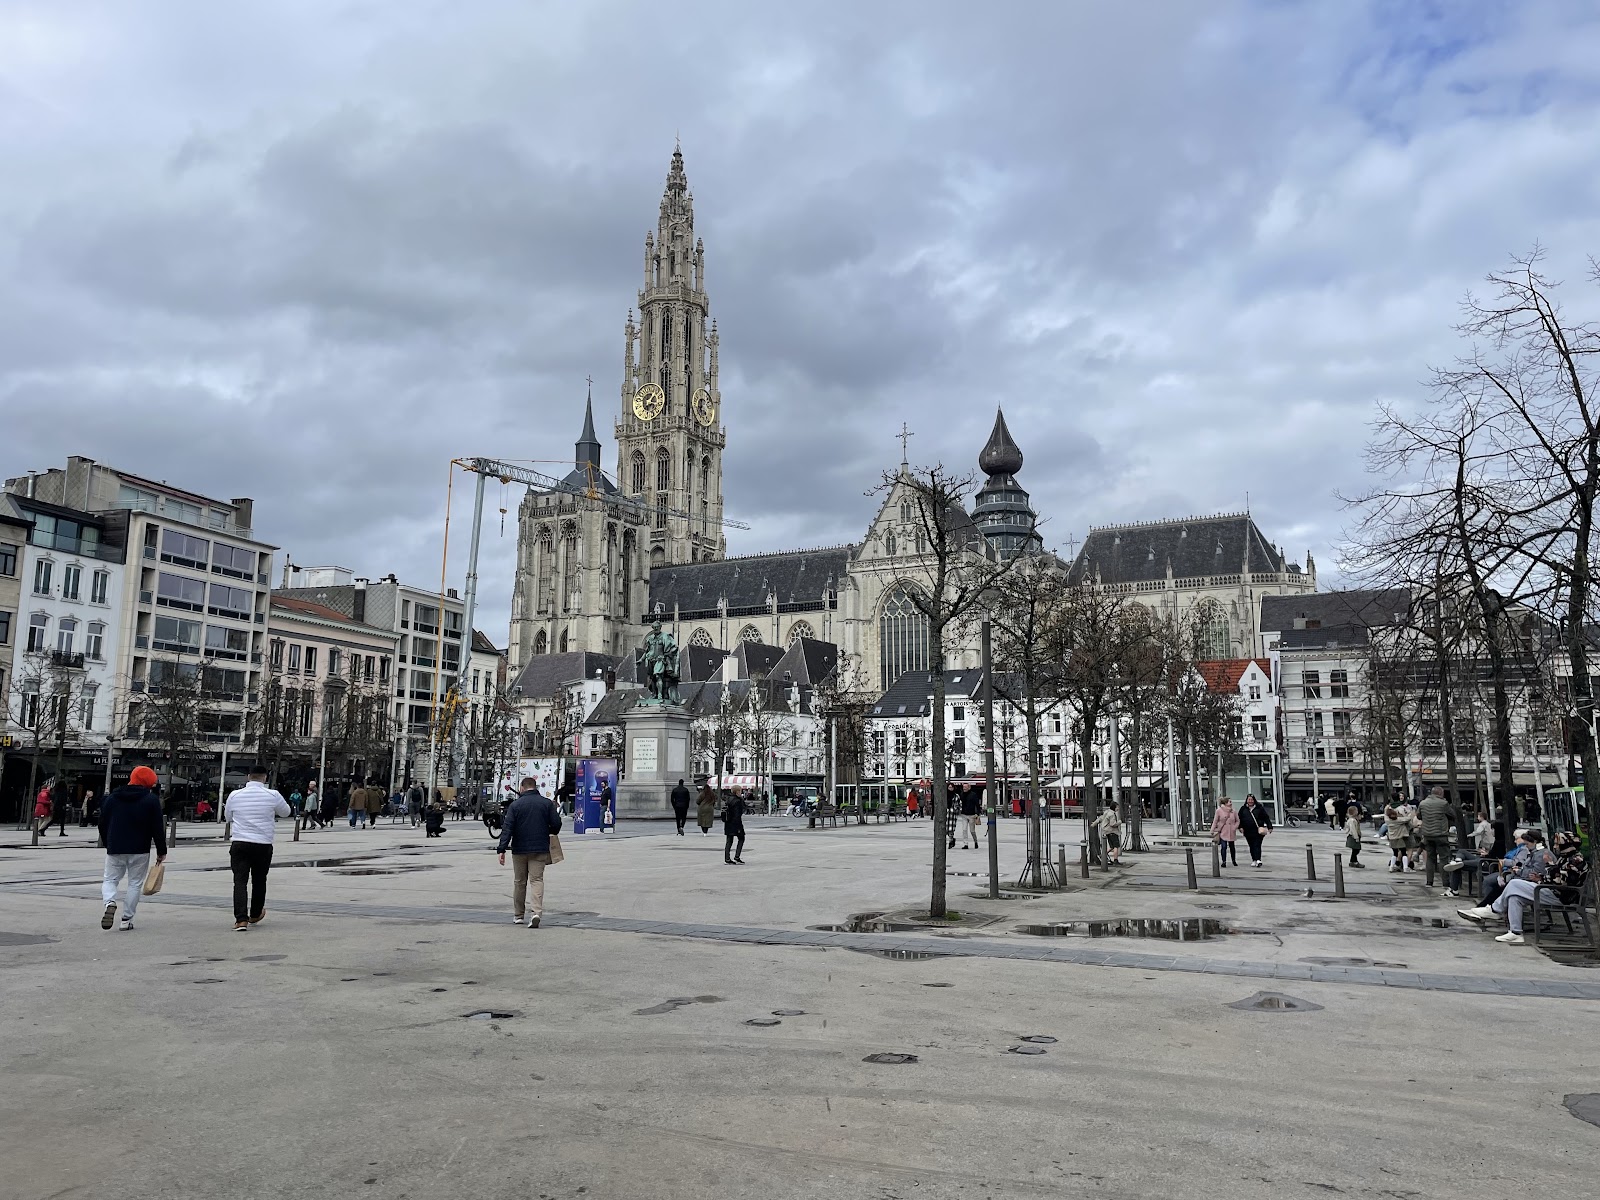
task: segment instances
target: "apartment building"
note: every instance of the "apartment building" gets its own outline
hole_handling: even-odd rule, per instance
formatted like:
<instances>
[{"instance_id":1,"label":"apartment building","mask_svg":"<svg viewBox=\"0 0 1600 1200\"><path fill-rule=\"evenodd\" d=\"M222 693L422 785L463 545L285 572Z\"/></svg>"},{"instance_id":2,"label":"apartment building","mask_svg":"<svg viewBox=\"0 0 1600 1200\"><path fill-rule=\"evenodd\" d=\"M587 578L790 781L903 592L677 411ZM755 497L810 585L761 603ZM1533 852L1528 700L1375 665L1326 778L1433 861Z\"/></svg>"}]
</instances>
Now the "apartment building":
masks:
<instances>
[{"instance_id":1,"label":"apartment building","mask_svg":"<svg viewBox=\"0 0 1600 1200\"><path fill-rule=\"evenodd\" d=\"M116 528L127 559L120 597L105 606L111 734L116 749L112 774L124 773L135 762L151 762L175 784L201 781L173 779L163 746L169 741L150 727L161 709L160 696L177 681L199 678L204 701L185 768L193 778L211 771L204 748L217 747L219 771L223 747L239 748L246 742L260 689L274 547L255 538L250 498L216 499L74 455L65 466L6 480L5 489L14 499L85 513L75 538L82 549L96 520L104 533ZM58 545L73 543L72 518L58 513L54 537ZM82 588L93 589L92 576L80 576Z\"/></svg>"}]
</instances>

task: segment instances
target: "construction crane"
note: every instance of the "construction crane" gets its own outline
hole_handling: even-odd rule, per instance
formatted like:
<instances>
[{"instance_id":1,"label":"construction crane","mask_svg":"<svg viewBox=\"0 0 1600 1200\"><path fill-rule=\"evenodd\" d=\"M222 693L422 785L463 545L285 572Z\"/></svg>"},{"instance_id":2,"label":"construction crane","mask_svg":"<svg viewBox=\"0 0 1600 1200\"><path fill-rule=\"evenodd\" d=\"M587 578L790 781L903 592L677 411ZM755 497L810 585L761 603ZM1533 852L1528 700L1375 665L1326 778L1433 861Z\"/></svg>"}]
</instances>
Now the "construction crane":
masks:
<instances>
[{"instance_id":1,"label":"construction crane","mask_svg":"<svg viewBox=\"0 0 1600 1200\"><path fill-rule=\"evenodd\" d=\"M566 491L623 511L645 515L664 512L669 516L694 520L694 515L684 510L656 508L641 497L627 496L620 488L604 491L599 484L605 478L599 468L589 463L581 464L586 474L586 483L581 491L564 480L524 465L486 457L451 459L450 483L448 487L444 542L444 561L441 568L441 601L446 592L450 511L449 493L453 488L454 469L458 468L477 475L464 594L464 639L453 689L457 695L464 695L471 654L475 614L482 515L486 482L495 477L503 484L519 483L543 491ZM443 658L442 652L436 660L431 721L435 719L440 694L438 684ZM722 519L716 523L725 528L748 529L748 524L733 519Z\"/></svg>"}]
</instances>

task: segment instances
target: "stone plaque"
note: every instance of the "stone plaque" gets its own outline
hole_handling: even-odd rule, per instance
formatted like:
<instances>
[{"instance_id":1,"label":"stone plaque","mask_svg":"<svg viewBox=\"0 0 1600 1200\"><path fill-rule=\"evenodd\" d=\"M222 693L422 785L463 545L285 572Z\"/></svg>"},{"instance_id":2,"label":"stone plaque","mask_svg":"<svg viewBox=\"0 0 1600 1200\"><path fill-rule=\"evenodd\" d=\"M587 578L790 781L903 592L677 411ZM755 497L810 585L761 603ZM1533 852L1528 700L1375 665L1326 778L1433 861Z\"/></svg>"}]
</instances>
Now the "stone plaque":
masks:
<instances>
[{"instance_id":1,"label":"stone plaque","mask_svg":"<svg viewBox=\"0 0 1600 1200\"><path fill-rule=\"evenodd\" d=\"M686 743L678 738L670 738L667 747L667 770L670 775L684 772L686 764Z\"/></svg>"},{"instance_id":2,"label":"stone plaque","mask_svg":"<svg viewBox=\"0 0 1600 1200\"><path fill-rule=\"evenodd\" d=\"M632 752L631 771L636 775L654 775L658 769L658 739L654 737L636 737L631 741Z\"/></svg>"}]
</instances>

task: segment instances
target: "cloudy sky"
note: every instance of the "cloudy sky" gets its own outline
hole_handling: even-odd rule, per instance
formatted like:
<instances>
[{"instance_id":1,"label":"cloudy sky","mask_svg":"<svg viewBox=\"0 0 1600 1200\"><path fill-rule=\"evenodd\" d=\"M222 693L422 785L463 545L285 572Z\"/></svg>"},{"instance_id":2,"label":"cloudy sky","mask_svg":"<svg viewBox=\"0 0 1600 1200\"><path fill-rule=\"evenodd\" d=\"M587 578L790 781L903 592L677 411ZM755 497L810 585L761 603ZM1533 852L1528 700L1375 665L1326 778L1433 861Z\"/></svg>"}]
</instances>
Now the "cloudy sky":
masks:
<instances>
[{"instance_id":1,"label":"cloudy sky","mask_svg":"<svg viewBox=\"0 0 1600 1200\"><path fill-rule=\"evenodd\" d=\"M364 0L0 0L0 475L61 464L75 452L217 496L253 495L259 532L299 561L436 581L449 456L569 459L590 374L603 427L619 405L622 335L675 139L681 135L722 343L727 511L753 527L729 537L732 553L859 539L875 504L863 494L900 455L894 432L910 423L913 460L972 465L1000 403L1028 459L1023 474L1057 548L1100 523L1251 507L1269 537L1328 568L1347 517L1331 493L1357 488L1373 401L1415 399L1429 365L1450 359L1458 298L1509 253L1543 243L1576 308L1596 310L1580 266L1600 242L1600 5L1437 3L817 2L806 4ZM482 628L504 638L514 529L499 537L497 485L487 527Z\"/></svg>"}]
</instances>

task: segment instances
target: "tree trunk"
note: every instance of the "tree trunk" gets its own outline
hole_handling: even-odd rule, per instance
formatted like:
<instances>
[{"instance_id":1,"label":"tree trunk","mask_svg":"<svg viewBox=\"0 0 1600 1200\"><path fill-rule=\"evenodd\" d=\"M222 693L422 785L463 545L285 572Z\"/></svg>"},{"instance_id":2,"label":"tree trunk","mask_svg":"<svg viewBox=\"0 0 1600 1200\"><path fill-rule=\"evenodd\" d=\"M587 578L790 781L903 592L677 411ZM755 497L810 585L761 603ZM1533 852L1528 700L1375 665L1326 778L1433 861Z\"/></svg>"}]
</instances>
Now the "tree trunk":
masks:
<instances>
[{"instance_id":1,"label":"tree trunk","mask_svg":"<svg viewBox=\"0 0 1600 1200\"><path fill-rule=\"evenodd\" d=\"M1142 723L1137 709L1132 713L1129 756L1132 766L1132 798L1130 811L1123 815L1129 820L1130 830L1131 849L1136 852L1142 849L1142 804L1139 785L1141 754L1141 745Z\"/></svg>"},{"instance_id":2,"label":"tree trunk","mask_svg":"<svg viewBox=\"0 0 1600 1200\"><path fill-rule=\"evenodd\" d=\"M1449 656L1444 639L1442 580L1435 579L1435 619L1433 637L1438 673L1438 708L1443 746L1446 759L1446 778L1448 795L1458 814L1457 846L1466 847L1470 840L1470 826L1467 813L1461 804L1458 792L1458 763L1454 729L1452 687Z\"/></svg>"},{"instance_id":3,"label":"tree trunk","mask_svg":"<svg viewBox=\"0 0 1600 1200\"><path fill-rule=\"evenodd\" d=\"M930 657L933 691L932 777L934 830L933 874L929 912L931 918L942 919L947 912L946 881L947 854L945 828L948 799L946 793L946 770L944 753L945 717L945 682L943 668L944 625L930 620Z\"/></svg>"},{"instance_id":4,"label":"tree trunk","mask_svg":"<svg viewBox=\"0 0 1600 1200\"><path fill-rule=\"evenodd\" d=\"M1039 746L1038 731L1039 716L1034 698L1031 693L1024 695L1024 713L1028 751L1030 808L1029 835L1034 852L1031 856L1031 884L1036 889L1043 889L1044 860L1048 857L1048 847L1043 844L1038 771ZM1058 880L1058 887L1064 881Z\"/></svg>"},{"instance_id":5,"label":"tree trunk","mask_svg":"<svg viewBox=\"0 0 1600 1200\"><path fill-rule=\"evenodd\" d=\"M1098 798L1095 792L1092 747L1096 714L1086 711L1082 714L1081 751L1083 766L1083 783L1081 801L1082 818L1084 825L1084 842L1087 847L1090 862L1098 865L1100 861L1098 844L1095 836L1094 813Z\"/></svg>"}]
</instances>

